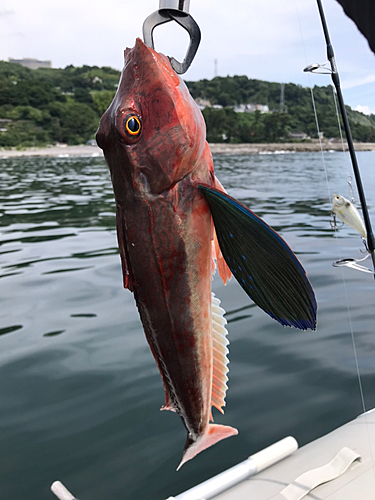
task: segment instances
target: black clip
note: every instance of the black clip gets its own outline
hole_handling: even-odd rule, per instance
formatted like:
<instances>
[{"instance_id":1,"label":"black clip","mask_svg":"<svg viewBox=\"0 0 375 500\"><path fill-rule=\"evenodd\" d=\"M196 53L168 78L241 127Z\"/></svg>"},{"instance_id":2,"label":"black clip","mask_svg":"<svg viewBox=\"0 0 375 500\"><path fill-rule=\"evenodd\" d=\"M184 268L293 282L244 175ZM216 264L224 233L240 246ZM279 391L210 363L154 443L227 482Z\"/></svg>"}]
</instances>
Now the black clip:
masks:
<instances>
[{"instance_id":1,"label":"black clip","mask_svg":"<svg viewBox=\"0 0 375 500\"><path fill-rule=\"evenodd\" d=\"M174 20L189 33L190 41L188 49L184 59L182 63L177 60L173 57L169 57L173 69L179 74L184 74L190 66L194 58L199 46L201 38L201 34L199 26L188 12L188 5L184 4L184 0L160 0L160 9L147 17L143 25L143 38L146 45L154 49L153 31L155 27Z\"/></svg>"}]
</instances>

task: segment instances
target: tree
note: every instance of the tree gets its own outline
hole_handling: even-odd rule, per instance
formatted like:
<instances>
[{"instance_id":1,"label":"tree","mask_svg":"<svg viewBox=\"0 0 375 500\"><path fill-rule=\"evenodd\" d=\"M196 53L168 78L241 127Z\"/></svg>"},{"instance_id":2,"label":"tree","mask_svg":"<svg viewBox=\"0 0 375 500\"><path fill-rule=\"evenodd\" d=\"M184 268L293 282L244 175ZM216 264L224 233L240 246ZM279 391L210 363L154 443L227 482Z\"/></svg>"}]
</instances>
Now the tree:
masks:
<instances>
[{"instance_id":1,"label":"tree","mask_svg":"<svg viewBox=\"0 0 375 500\"><path fill-rule=\"evenodd\" d=\"M71 101L66 103L55 103L50 110L51 116L58 119L59 127L56 131L60 136L62 141L71 144L85 143L88 139L92 138L99 124L99 116L86 104Z\"/></svg>"}]
</instances>

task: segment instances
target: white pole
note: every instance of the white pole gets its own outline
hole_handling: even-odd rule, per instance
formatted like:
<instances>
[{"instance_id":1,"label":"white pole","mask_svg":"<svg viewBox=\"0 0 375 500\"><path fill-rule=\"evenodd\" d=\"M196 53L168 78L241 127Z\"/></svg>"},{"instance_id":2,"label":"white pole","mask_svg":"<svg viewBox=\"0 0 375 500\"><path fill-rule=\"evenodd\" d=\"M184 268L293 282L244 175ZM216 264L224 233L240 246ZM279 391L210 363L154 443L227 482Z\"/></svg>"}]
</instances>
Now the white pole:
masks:
<instances>
[{"instance_id":1,"label":"white pole","mask_svg":"<svg viewBox=\"0 0 375 500\"><path fill-rule=\"evenodd\" d=\"M209 500L242 481L251 477L288 456L298 449L298 444L294 437L289 436L251 456L246 460L231 468L198 485L175 497L170 497L166 500Z\"/></svg>"},{"instance_id":2,"label":"white pole","mask_svg":"<svg viewBox=\"0 0 375 500\"><path fill-rule=\"evenodd\" d=\"M51 486L51 491L56 495L59 500L77 500L65 487L60 481L55 481Z\"/></svg>"}]
</instances>

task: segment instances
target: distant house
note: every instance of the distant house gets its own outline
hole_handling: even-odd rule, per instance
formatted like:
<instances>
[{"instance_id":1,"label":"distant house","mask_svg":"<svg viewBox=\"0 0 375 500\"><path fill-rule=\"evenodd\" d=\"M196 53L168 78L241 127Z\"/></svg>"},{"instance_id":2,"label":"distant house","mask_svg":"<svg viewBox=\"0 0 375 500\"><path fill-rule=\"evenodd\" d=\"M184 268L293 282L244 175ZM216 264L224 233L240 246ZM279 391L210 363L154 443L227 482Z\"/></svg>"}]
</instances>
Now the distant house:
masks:
<instances>
[{"instance_id":1,"label":"distant house","mask_svg":"<svg viewBox=\"0 0 375 500\"><path fill-rule=\"evenodd\" d=\"M258 110L262 113L270 113L268 105L265 105L249 103L247 104L242 104L230 106L236 112L240 112L244 113L245 112L250 113L254 112ZM224 107L219 104L212 105L210 101L202 98L198 97L195 101L201 111L207 107L210 107L214 109L221 109Z\"/></svg>"},{"instance_id":2,"label":"distant house","mask_svg":"<svg viewBox=\"0 0 375 500\"><path fill-rule=\"evenodd\" d=\"M248 113L252 113L256 111L260 111L262 113L269 113L269 109L268 105L264 105L252 103L248 103L246 104L241 104L233 106L234 111L238 113L244 113L244 112Z\"/></svg>"},{"instance_id":3,"label":"distant house","mask_svg":"<svg viewBox=\"0 0 375 500\"><path fill-rule=\"evenodd\" d=\"M212 107L211 103L209 100L198 97L195 101L199 109L202 110L206 108L207 107Z\"/></svg>"},{"instance_id":4,"label":"distant house","mask_svg":"<svg viewBox=\"0 0 375 500\"><path fill-rule=\"evenodd\" d=\"M30 69L47 68L51 68L52 66L52 62L50 61L40 61L36 59L28 58L20 59L16 59L8 58L8 62L10 63L14 63L19 64Z\"/></svg>"},{"instance_id":5,"label":"distant house","mask_svg":"<svg viewBox=\"0 0 375 500\"><path fill-rule=\"evenodd\" d=\"M0 119L0 132L7 132L7 126L13 121L10 119Z\"/></svg>"},{"instance_id":6,"label":"distant house","mask_svg":"<svg viewBox=\"0 0 375 500\"><path fill-rule=\"evenodd\" d=\"M309 138L308 134L307 134L303 132L289 132L289 137L294 140L305 140Z\"/></svg>"},{"instance_id":7,"label":"distant house","mask_svg":"<svg viewBox=\"0 0 375 500\"><path fill-rule=\"evenodd\" d=\"M92 81L92 83L100 83L100 85L103 81L100 77L96 76L95 76Z\"/></svg>"}]
</instances>

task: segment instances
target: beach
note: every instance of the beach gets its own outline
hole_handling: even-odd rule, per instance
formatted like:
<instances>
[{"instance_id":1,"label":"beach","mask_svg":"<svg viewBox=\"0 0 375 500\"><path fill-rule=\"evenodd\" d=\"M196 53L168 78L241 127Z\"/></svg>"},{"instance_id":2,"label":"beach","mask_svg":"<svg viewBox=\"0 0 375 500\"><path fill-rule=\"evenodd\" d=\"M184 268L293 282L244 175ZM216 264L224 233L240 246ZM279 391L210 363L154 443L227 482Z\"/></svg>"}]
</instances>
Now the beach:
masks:
<instances>
[{"instance_id":1,"label":"beach","mask_svg":"<svg viewBox=\"0 0 375 500\"><path fill-rule=\"evenodd\" d=\"M210 144L211 151L213 155L226 154L230 155L237 154L241 155L292 152L315 152L320 151L321 147L318 140L314 140L310 142L273 143L251 144L228 144L224 143ZM94 157L103 155L102 149L95 145L75 145L71 146L65 145L57 145L43 148L31 148L22 150L12 149L0 149L0 159L19 157ZM324 151L342 151L343 147L341 141L329 141L327 140L322 142L322 147ZM357 142L354 144L356 151L370 151L375 150L375 143L365 143ZM345 141L343 149L347 150L347 144Z\"/></svg>"}]
</instances>

